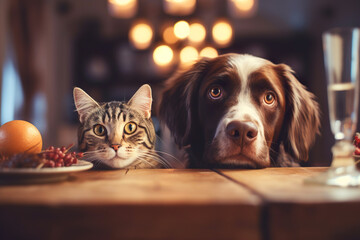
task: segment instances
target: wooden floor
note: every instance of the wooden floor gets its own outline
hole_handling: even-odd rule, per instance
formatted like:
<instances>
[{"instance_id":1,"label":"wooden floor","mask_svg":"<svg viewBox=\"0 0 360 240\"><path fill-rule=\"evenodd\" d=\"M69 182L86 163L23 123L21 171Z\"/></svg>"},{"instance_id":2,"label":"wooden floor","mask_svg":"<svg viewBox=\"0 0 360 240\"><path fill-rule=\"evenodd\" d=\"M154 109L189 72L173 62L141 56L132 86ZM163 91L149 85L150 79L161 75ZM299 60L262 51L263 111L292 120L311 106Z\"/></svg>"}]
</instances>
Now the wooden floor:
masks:
<instances>
[{"instance_id":1,"label":"wooden floor","mask_svg":"<svg viewBox=\"0 0 360 240\"><path fill-rule=\"evenodd\" d=\"M58 183L30 185L0 185L0 239L360 239L360 188L338 188L304 184L304 179L324 172L328 168L269 168L258 170L181 170L168 169L148 170L131 170L89 171L72 174L68 180Z\"/></svg>"}]
</instances>

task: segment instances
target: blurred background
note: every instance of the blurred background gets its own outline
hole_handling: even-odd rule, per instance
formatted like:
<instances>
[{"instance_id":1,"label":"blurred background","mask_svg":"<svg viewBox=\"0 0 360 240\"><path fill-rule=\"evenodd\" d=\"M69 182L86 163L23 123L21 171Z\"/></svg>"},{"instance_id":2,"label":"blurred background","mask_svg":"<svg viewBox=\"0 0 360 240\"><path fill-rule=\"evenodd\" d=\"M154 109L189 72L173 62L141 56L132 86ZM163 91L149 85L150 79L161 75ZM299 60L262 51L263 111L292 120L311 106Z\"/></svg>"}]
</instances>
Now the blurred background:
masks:
<instances>
[{"instance_id":1,"label":"blurred background","mask_svg":"<svg viewBox=\"0 0 360 240\"><path fill-rule=\"evenodd\" d=\"M1 124L14 119L22 119L30 121L41 131L45 147L52 145L66 145L77 142L77 133L78 121L72 97L73 86L83 87L96 101L128 100L140 85L148 83L153 87L155 104L164 81L179 68L187 66L202 56L212 57L229 52L246 53L265 58L277 63L286 63L296 71L297 78L317 96L322 112L322 128L310 155L310 161L305 165L318 166L329 165L331 160L330 148L334 142L329 126L328 111L321 36L324 31L334 27L360 26L360 0L354 0L209 0L50 0L0 0L0 116ZM155 114L153 118L157 129L160 128Z\"/></svg>"}]
</instances>

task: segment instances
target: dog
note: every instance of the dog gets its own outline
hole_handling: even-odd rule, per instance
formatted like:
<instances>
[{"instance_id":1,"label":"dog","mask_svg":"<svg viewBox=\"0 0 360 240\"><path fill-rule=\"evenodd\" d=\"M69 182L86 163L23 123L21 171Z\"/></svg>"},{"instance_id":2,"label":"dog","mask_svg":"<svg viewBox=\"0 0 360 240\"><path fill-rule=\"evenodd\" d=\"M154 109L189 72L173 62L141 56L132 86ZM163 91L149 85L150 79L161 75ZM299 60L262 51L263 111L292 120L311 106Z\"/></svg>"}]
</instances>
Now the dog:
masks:
<instances>
[{"instance_id":1,"label":"dog","mask_svg":"<svg viewBox=\"0 0 360 240\"><path fill-rule=\"evenodd\" d=\"M260 168L280 166L299 166L300 162L307 160L309 150L319 132L320 124L320 111L314 95L307 90L294 76L294 71L286 64L275 64L265 59L245 54L225 54L211 59L203 58L186 71L176 74L167 80L159 102L158 111L159 120L166 124L174 138L175 142L180 148L184 148L188 154L190 168Z\"/></svg>"}]
</instances>

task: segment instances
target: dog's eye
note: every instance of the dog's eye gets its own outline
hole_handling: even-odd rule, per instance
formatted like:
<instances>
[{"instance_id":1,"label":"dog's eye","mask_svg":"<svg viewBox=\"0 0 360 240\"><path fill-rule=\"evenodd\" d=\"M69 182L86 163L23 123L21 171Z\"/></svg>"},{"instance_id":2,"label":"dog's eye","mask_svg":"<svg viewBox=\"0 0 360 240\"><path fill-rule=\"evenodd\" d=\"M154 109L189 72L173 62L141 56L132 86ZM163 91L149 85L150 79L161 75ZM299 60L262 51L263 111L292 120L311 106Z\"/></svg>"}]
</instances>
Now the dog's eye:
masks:
<instances>
[{"instance_id":1,"label":"dog's eye","mask_svg":"<svg viewBox=\"0 0 360 240\"><path fill-rule=\"evenodd\" d=\"M130 122L126 124L124 128L125 133L127 134L131 134L135 132L137 128L137 127L136 123L132 122Z\"/></svg>"},{"instance_id":2,"label":"dog's eye","mask_svg":"<svg viewBox=\"0 0 360 240\"><path fill-rule=\"evenodd\" d=\"M106 130L105 126L101 125L102 124L98 124L93 127L93 132L98 136L104 136L106 134Z\"/></svg>"},{"instance_id":3,"label":"dog's eye","mask_svg":"<svg viewBox=\"0 0 360 240\"><path fill-rule=\"evenodd\" d=\"M222 96L222 91L220 87L216 86L217 87L212 87L209 91L209 97L212 99L216 100L221 98Z\"/></svg>"},{"instance_id":4,"label":"dog's eye","mask_svg":"<svg viewBox=\"0 0 360 240\"><path fill-rule=\"evenodd\" d=\"M264 102L269 105L273 103L275 101L275 97L273 93L267 93L264 97Z\"/></svg>"}]
</instances>

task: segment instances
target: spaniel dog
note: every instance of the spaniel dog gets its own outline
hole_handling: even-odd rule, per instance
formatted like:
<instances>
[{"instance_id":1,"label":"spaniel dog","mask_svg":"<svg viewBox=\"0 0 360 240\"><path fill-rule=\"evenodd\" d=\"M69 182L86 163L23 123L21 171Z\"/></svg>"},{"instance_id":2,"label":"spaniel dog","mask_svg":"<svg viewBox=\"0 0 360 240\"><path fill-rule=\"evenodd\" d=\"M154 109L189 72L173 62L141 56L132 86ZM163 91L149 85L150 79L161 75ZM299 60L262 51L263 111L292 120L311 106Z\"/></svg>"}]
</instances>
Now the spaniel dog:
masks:
<instances>
[{"instance_id":1,"label":"spaniel dog","mask_svg":"<svg viewBox=\"0 0 360 240\"><path fill-rule=\"evenodd\" d=\"M261 168L273 166L293 166L300 162L308 160L308 152L319 130L320 125L318 104L314 99L314 95L308 91L294 76L291 68L284 64L274 64L267 60L249 55L227 54L211 59L204 58L193 65L189 70L177 74L168 80L160 102L158 112L160 120L166 123L172 134L178 146L186 148L189 158L189 167L199 168L206 167L232 167Z\"/></svg>"}]
</instances>

